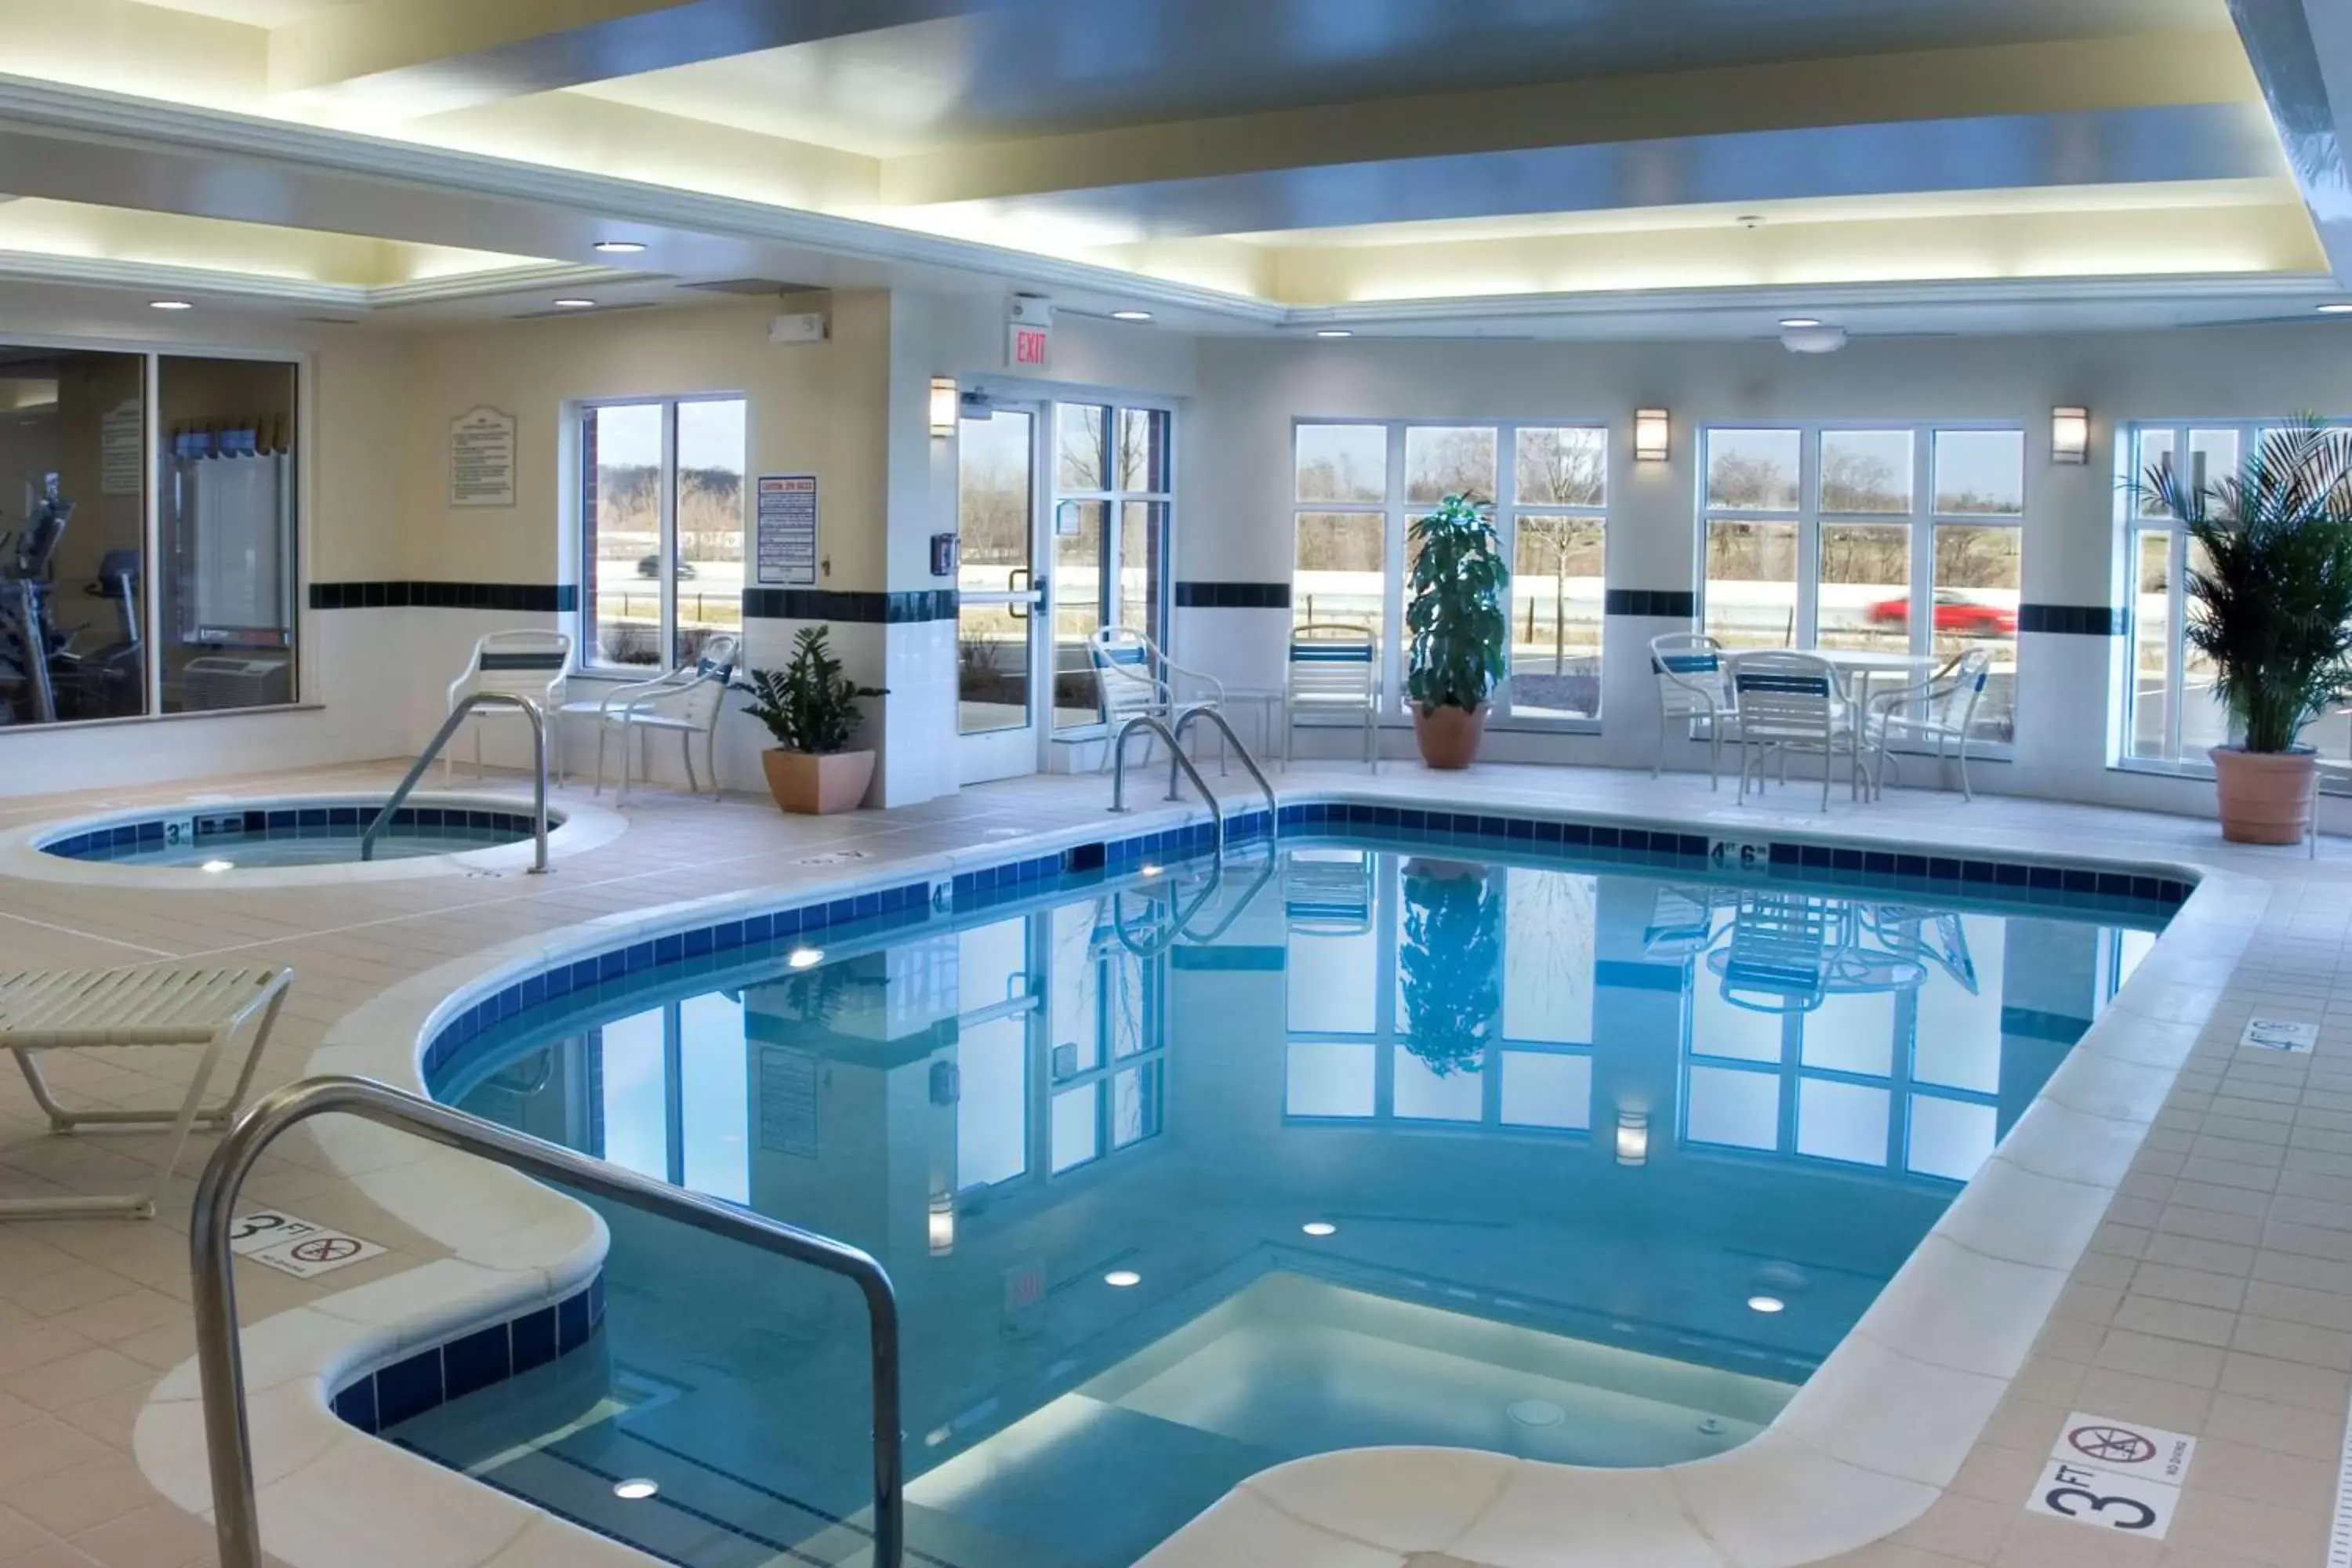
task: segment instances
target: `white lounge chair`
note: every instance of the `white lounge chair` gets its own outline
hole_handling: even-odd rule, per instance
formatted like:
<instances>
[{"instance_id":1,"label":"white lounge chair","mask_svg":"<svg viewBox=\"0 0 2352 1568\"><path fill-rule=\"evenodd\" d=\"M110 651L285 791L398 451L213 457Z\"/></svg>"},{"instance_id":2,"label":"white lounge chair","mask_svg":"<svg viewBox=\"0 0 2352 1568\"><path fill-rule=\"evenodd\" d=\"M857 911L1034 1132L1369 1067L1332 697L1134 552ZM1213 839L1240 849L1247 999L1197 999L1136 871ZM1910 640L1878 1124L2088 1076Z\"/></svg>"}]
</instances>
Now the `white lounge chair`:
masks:
<instances>
[{"instance_id":1,"label":"white lounge chair","mask_svg":"<svg viewBox=\"0 0 2352 1568\"><path fill-rule=\"evenodd\" d=\"M1307 623L1295 627L1289 642L1284 706L1284 756L1288 759L1293 731L1303 719L1335 717L1361 726L1365 763L1377 773L1377 729L1380 702L1379 653L1376 635L1367 626L1338 623Z\"/></svg>"},{"instance_id":2,"label":"white lounge chair","mask_svg":"<svg viewBox=\"0 0 2352 1568\"><path fill-rule=\"evenodd\" d=\"M38 1105L58 1132L86 1125L165 1125L171 1128L169 1147L149 1190L131 1194L0 1199L0 1217L115 1215L151 1218L194 1125L223 1126L235 1113L249 1089L293 974L289 969L139 969L26 972L0 974L0 1048L13 1052ZM56 1100L36 1058L49 1050L181 1047L203 1047L185 1099L177 1109L70 1110ZM236 1086L225 1101L205 1110L204 1094L226 1047L258 1013L259 1021Z\"/></svg>"},{"instance_id":3,"label":"white lounge chair","mask_svg":"<svg viewBox=\"0 0 2352 1568\"><path fill-rule=\"evenodd\" d=\"M572 646L571 636L559 630L519 629L488 633L477 641L467 668L448 689L446 710L454 710L463 698L478 692L496 692L528 699L551 718L562 706ZM511 708L501 705L475 710L467 721L474 739L474 761L478 776L483 772L481 736L484 722L511 722L522 717ZM445 750L444 780L450 779L454 761Z\"/></svg>"},{"instance_id":4,"label":"white lounge chair","mask_svg":"<svg viewBox=\"0 0 2352 1568\"><path fill-rule=\"evenodd\" d=\"M1222 705L1224 689L1217 679L1173 662L1146 635L1132 628L1114 626L1097 631L1087 647L1097 681L1108 739L1098 772L1112 766L1112 752L1124 724L1138 715L1150 715L1171 726L1185 708ZM1192 683L1201 695L1187 699L1179 687L1185 680ZM1148 762L1151 750L1151 738L1147 734L1143 755ZM1225 765L1220 736L1220 765Z\"/></svg>"},{"instance_id":5,"label":"white lounge chair","mask_svg":"<svg viewBox=\"0 0 2352 1568\"><path fill-rule=\"evenodd\" d=\"M1737 707L1735 695L1725 678L1722 645L1715 637L1695 633L1666 634L1651 639L1652 664L1660 702L1660 728L1653 774L1655 779L1663 769L1669 736L1678 720L1687 733L1690 723L1705 721L1710 750L1710 786L1718 787L1722 744L1727 738L1736 738Z\"/></svg>"},{"instance_id":6,"label":"white lounge chair","mask_svg":"<svg viewBox=\"0 0 2352 1568\"><path fill-rule=\"evenodd\" d=\"M1853 798L1861 799L1863 769L1852 710L1836 668L1816 656L1793 651L1745 655L1736 664L1733 679L1738 712L1741 767L1739 798L1744 805L1751 765L1761 793L1766 764L1777 755L1784 765L1789 753L1818 754L1823 759L1822 809L1828 810L1832 761L1842 753L1850 763Z\"/></svg>"},{"instance_id":7,"label":"white lounge chair","mask_svg":"<svg viewBox=\"0 0 2352 1568\"><path fill-rule=\"evenodd\" d=\"M633 777L635 734L656 732L677 733L690 792L699 792L691 754L691 741L698 733L705 742L706 764L714 800L721 797L715 759L715 735L738 662L739 638L719 633L706 639L698 660L650 680L612 687L603 698L566 703L559 711L565 720L590 719L596 723L597 745L594 793L602 794L606 738L616 731L623 738L621 799L626 800Z\"/></svg>"},{"instance_id":8,"label":"white lounge chair","mask_svg":"<svg viewBox=\"0 0 2352 1568\"><path fill-rule=\"evenodd\" d=\"M1870 780L1873 795L1882 794L1886 773L1901 765L1891 745L1897 741L1933 742L1939 767L1949 752L1956 753L1964 799L1973 801L1968 771L1968 753L1974 717L1987 683L1991 656L1988 650L1974 647L1962 654L1925 682L1872 696L1865 720L1864 747L1876 752Z\"/></svg>"}]
</instances>

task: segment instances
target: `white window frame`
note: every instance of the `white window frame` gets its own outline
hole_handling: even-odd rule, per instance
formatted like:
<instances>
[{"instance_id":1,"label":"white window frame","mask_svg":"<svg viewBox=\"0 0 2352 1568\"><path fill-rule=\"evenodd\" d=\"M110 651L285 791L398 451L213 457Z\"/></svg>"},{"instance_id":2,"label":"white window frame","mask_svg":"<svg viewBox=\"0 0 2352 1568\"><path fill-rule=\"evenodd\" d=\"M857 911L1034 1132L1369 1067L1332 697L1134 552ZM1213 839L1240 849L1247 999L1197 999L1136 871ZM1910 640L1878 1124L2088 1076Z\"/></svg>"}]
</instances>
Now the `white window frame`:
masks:
<instances>
[{"instance_id":1,"label":"white window frame","mask_svg":"<svg viewBox=\"0 0 2352 1568\"><path fill-rule=\"evenodd\" d=\"M1935 438L1938 432L2024 434L2021 425L1997 420L1795 420L1763 418L1706 424L1698 431L1694 573L1695 630L1707 628L1708 531L1717 521L1791 524L1798 529L1795 620L1789 647L1808 651L1818 647L1822 528L1828 526L1901 526L1909 529L1909 648L1916 655L1934 654L1935 530L1950 526L2002 527L2020 529L2021 601L2022 597L2022 530L2032 507L2031 445L2026 442L2021 468L2021 508L2017 514L1946 513L1935 508ZM1911 506L1907 512L1823 512L1821 502L1822 439L1825 434L1866 434L1882 432L1908 434L1912 442ZM1713 507L1708 497L1711 438L1717 431L1793 431L1799 435L1799 497L1795 510ZM2012 756L2014 743L1979 736L1970 742L1971 756ZM2022 685L2021 668L2012 679L2011 723L2014 728L2016 691Z\"/></svg>"},{"instance_id":2,"label":"white window frame","mask_svg":"<svg viewBox=\"0 0 2352 1568\"><path fill-rule=\"evenodd\" d=\"M751 497L754 487L749 394L740 391L716 391L678 395L638 395L574 400L566 405L568 510L575 519L573 563L577 590L573 621L575 668L590 675L629 677L675 668L677 645L677 411L680 405L739 401L746 406L742 530L747 567L753 558ZM598 409L648 406L661 409L660 478L657 489L658 538L659 658L653 667L614 662L602 658L595 598L592 591L596 521L586 498L585 424ZM746 590L757 585L748 570L742 586Z\"/></svg>"},{"instance_id":3,"label":"white window frame","mask_svg":"<svg viewBox=\"0 0 2352 1568\"><path fill-rule=\"evenodd\" d=\"M1496 435L1496 494L1488 510L1514 581L1506 601L1507 617L1516 626L1517 528L1521 516L1557 517L1595 521L1601 526L1604 563L1602 656L1605 659L1609 500L1616 484L1614 430L1606 417L1572 415L1533 418L1381 418L1300 416L1292 420L1290 447L1293 624L1306 613L1296 591L1298 520L1307 514L1377 516L1382 520L1383 576L1380 720L1382 727L1404 727L1412 721L1404 699L1404 628L1406 537L1410 525L1427 510L1427 504L1406 500L1405 434L1411 429L1491 429ZM1308 501L1297 496L1297 449L1299 431L1306 426L1370 426L1386 432L1386 498L1381 502ZM1517 496L1517 442L1522 429L1597 429L1603 439L1603 500L1601 506L1519 505ZM1598 709L1591 718L1517 712L1513 707L1508 668L1490 700L1489 729L1599 734L1604 715ZM1605 690L1605 671L1595 675Z\"/></svg>"},{"instance_id":4,"label":"white window frame","mask_svg":"<svg viewBox=\"0 0 2352 1568\"><path fill-rule=\"evenodd\" d=\"M1120 625L1120 574L1124 567L1122 510L1128 502L1154 503L1164 509L1157 559L1152 564L1152 601L1145 631L1171 658L1175 526L1178 513L1176 481L1180 412L1171 402L1112 395L1095 397L1073 395L1047 399L1037 405L1044 425L1042 484L1048 496L1043 564L1034 574L1046 580L1041 612L1045 616L1050 664L1058 660L1055 600L1059 573L1055 554L1060 509L1066 504L1101 505L1104 519L1097 581L1098 627ZM1097 489L1065 489L1061 483L1061 419L1065 407L1108 410L1104 475L1110 488ZM1166 421L1164 488L1154 489L1118 489L1118 430L1121 414L1130 411L1157 415ZM1106 732L1097 703L1097 718L1087 722L1057 728L1052 686L1059 669L1049 672L1043 721L1046 742L1085 739Z\"/></svg>"}]
</instances>

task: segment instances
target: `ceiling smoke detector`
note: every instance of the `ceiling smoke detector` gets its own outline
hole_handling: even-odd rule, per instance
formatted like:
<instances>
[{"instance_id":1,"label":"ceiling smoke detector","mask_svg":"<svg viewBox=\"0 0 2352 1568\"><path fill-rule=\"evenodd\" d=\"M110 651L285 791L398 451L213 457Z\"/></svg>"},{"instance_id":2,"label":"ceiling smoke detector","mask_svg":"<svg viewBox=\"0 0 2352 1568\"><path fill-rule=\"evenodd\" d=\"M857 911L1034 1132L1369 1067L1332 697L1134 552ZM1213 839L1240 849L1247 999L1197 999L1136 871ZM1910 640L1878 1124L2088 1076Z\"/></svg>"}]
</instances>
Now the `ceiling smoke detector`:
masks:
<instances>
[{"instance_id":1,"label":"ceiling smoke detector","mask_svg":"<svg viewBox=\"0 0 2352 1568\"><path fill-rule=\"evenodd\" d=\"M1843 327L1816 323L1811 325L1785 327L1780 331L1780 340L1783 347L1792 353L1819 354L1834 353L1845 346L1848 341L1848 334Z\"/></svg>"}]
</instances>

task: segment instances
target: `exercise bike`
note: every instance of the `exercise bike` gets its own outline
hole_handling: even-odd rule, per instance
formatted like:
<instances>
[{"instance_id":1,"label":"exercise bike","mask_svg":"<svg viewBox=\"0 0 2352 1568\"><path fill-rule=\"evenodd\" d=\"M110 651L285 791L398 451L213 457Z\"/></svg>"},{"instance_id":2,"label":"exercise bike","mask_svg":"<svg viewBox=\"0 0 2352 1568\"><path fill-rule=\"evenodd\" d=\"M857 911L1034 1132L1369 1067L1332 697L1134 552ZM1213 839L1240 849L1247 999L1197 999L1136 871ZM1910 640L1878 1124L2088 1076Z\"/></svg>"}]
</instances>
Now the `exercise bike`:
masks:
<instances>
[{"instance_id":1,"label":"exercise bike","mask_svg":"<svg viewBox=\"0 0 2352 1568\"><path fill-rule=\"evenodd\" d=\"M71 646L84 626L60 631L54 619L54 557L63 532L73 514L73 502L48 500L16 538L14 556L0 571L0 722L48 723L63 719L118 717L142 710L144 651L138 602L140 555L136 550L109 551L85 594L109 600L117 612L115 640L86 652Z\"/></svg>"}]
</instances>

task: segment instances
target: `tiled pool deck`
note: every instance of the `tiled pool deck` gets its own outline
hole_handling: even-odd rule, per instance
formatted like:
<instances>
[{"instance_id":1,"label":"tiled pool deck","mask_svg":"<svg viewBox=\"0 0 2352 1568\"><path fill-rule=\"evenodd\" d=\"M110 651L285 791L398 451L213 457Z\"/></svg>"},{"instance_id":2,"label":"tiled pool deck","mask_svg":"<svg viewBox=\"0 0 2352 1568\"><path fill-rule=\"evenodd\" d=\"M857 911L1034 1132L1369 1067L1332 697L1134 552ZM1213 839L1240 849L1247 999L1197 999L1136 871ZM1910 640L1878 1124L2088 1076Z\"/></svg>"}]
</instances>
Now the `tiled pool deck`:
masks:
<instances>
[{"instance_id":1,"label":"tiled pool deck","mask_svg":"<svg viewBox=\"0 0 2352 1568\"><path fill-rule=\"evenodd\" d=\"M1799 789L1743 810L1696 781L1598 772L1491 766L1441 784L1460 804L1638 814L1746 837L1771 828L1933 842L1966 851L2192 861L2261 880L2270 896L2242 959L2158 954L2169 990L2147 990L2152 1030L2168 1007L2210 1014L2025 1363L1941 1495L1887 1540L1833 1559L1853 1568L2126 1563L2315 1568L2326 1560L2352 1371L2352 1048L2351 845L2333 840L2315 865L2298 850L2226 851L2208 823L2063 805L1892 792L1883 805L1808 814ZM262 1082L301 1077L331 1026L428 973L578 925L684 900L764 889L780 894L973 847L1004 856L1083 819L1139 830L1153 818L1099 816L1108 786L1093 778L1022 780L898 814L784 820L763 801L641 795L623 837L560 860L554 877L457 877L241 889L230 879L176 892L0 879L7 968L203 961L292 964L299 979ZM0 1224L0 1563L28 1568L187 1568L212 1561L209 1527L176 1507L147 1477L174 1468L154 1419L137 1456L132 1434L160 1380L191 1352L184 1226L202 1134L154 1225L106 1221ZM1276 1486L1231 1500L1181 1560L1360 1568L1453 1568L1453 1564L1803 1561L1703 1529L1688 1556L1606 1546L1598 1494L1569 1522L1529 1517L1515 1542L1498 1476L1419 1465L1377 1483L1400 1507L1381 1517L1352 1481L1332 1496ZM504 1498L479 1508L425 1506L460 1481L352 1433L308 1459L313 1479L348 1503L340 1519L274 1519L295 1568L629 1562L618 1548L534 1524ZM249 1324L317 1302L416 1300L468 1265L400 1214L429 1220L451 1205L447 1191L353 1181L353 1147L305 1130L278 1144L247 1194L387 1245L387 1254L312 1283L240 1264L241 1310ZM2181 1510L2161 1545L2023 1512L2025 1499L2070 1409L2199 1436ZM146 1168L156 1137L51 1138L24 1089L0 1086L0 1192L98 1190ZM107 1105L172 1097L180 1052L55 1062L62 1089ZM0 829L191 795L187 786L0 804ZM2315 1054L2291 1058L2235 1048L2244 1020L2255 1011L2321 1024ZM1436 776L1398 764L1374 780L1353 769L1298 771L1287 784L1340 785L1428 805ZM386 787L397 770L391 764L204 785L289 794ZM373 1536L368 1516L403 1521L400 1540ZM2231 907L2251 917L2262 889L2241 887ZM862 859L807 864L852 848Z\"/></svg>"}]
</instances>

